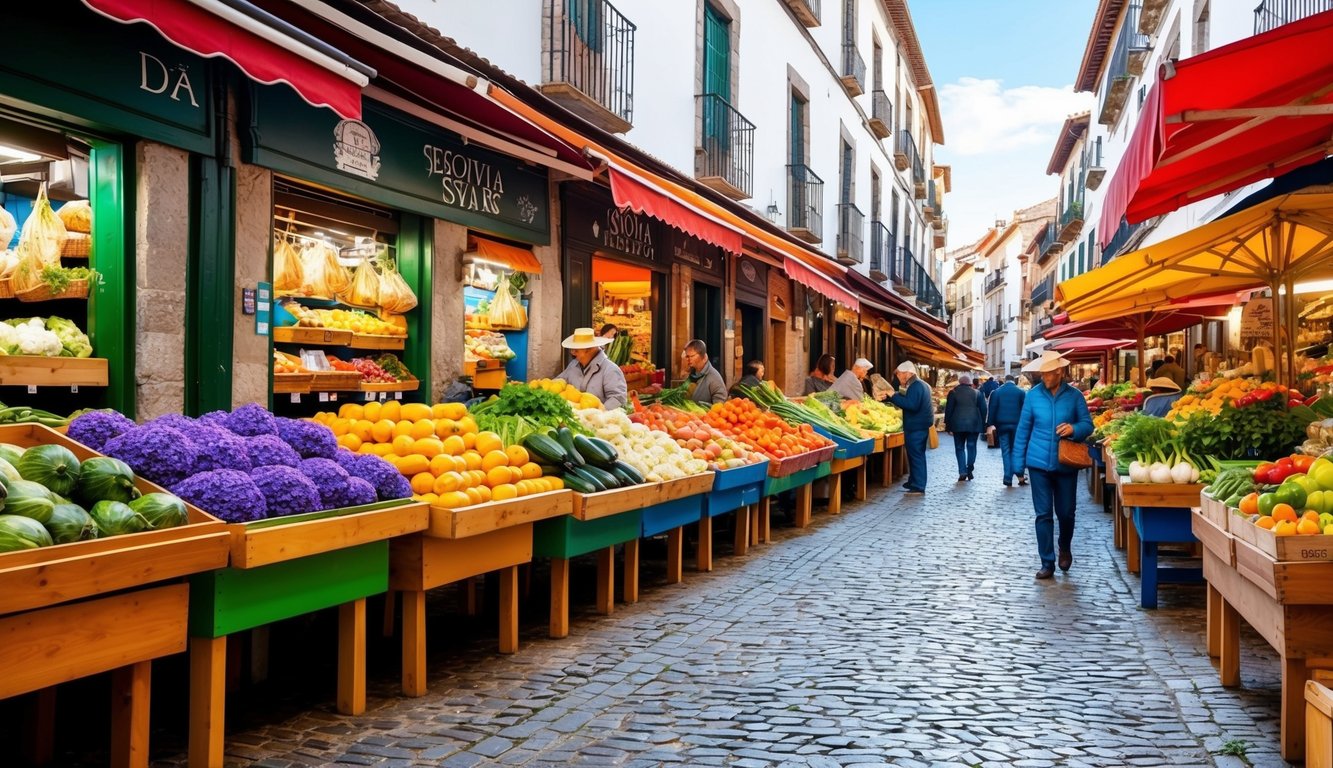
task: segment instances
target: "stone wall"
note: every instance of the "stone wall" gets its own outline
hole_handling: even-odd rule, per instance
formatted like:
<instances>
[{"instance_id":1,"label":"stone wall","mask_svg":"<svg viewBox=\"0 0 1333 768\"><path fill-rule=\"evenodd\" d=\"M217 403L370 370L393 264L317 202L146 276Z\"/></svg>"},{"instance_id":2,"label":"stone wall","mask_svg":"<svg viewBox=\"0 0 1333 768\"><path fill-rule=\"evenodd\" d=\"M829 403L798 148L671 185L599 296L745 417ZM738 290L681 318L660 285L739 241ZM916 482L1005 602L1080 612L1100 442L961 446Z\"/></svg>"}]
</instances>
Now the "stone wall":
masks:
<instances>
[{"instance_id":1,"label":"stone wall","mask_svg":"<svg viewBox=\"0 0 1333 768\"><path fill-rule=\"evenodd\" d=\"M559 245L561 241L558 184L551 183L547 207L552 213L550 246L533 246L534 254L542 266L542 274L531 276L528 284L532 297L529 307L528 350L528 375L529 379L555 376L566 365L566 354L560 345L563 338L563 260Z\"/></svg>"},{"instance_id":2,"label":"stone wall","mask_svg":"<svg viewBox=\"0 0 1333 768\"><path fill-rule=\"evenodd\" d=\"M467 228L441 220L435 220L432 241L432 267L431 350L432 402L439 402L444 390L462 374L464 351L464 315L463 287L460 278L460 262L467 245Z\"/></svg>"},{"instance_id":3,"label":"stone wall","mask_svg":"<svg viewBox=\"0 0 1333 768\"><path fill-rule=\"evenodd\" d=\"M189 244L189 158L186 152L152 142L139 142L136 147L135 273L136 277L136 415L141 422L168 413L183 413L185 398L184 346L185 342L186 267Z\"/></svg>"},{"instance_id":4,"label":"stone wall","mask_svg":"<svg viewBox=\"0 0 1333 768\"><path fill-rule=\"evenodd\" d=\"M269 375L271 364L268 338L255 334L255 317L241 313L242 289L255 287L258 282L270 280L270 255L272 244L273 210L273 177L272 172L258 166L239 164L236 173L234 300L236 304L232 317L234 338L233 353L232 407L254 402L267 405L269 397Z\"/></svg>"}]
</instances>

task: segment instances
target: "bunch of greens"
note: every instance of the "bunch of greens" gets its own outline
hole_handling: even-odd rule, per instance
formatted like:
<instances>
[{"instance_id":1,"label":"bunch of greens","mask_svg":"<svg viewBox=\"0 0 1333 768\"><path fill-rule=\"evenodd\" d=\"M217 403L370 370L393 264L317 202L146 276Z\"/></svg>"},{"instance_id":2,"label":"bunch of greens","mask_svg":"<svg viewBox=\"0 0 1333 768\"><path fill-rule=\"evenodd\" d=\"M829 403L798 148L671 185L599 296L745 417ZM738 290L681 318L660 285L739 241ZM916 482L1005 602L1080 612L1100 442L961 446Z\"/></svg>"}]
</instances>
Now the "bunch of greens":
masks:
<instances>
[{"instance_id":1,"label":"bunch of greens","mask_svg":"<svg viewBox=\"0 0 1333 768\"><path fill-rule=\"evenodd\" d=\"M522 440L531 434L544 431L545 427L535 421L520 415L500 415L484 412L474 416L480 431L489 431L498 434L505 445L520 445Z\"/></svg>"},{"instance_id":2,"label":"bunch of greens","mask_svg":"<svg viewBox=\"0 0 1333 768\"><path fill-rule=\"evenodd\" d=\"M1312 422L1319 420L1317 414L1305 405L1288 409L1277 397L1240 408L1231 403L1225 404L1217 417L1206 411L1196 411L1179 424L1179 438L1183 447L1192 454L1210 456L1223 460L1253 458L1269 459L1287 455L1305 439L1305 427Z\"/></svg>"},{"instance_id":3,"label":"bunch of greens","mask_svg":"<svg viewBox=\"0 0 1333 768\"><path fill-rule=\"evenodd\" d=\"M523 383L512 382L505 385L497 395L471 409L472 415L480 421L482 416L498 417L511 416L520 416L533 424L543 427L568 426L572 431L587 433L575 417L571 403L561 396L540 387L531 387Z\"/></svg>"},{"instance_id":4,"label":"bunch of greens","mask_svg":"<svg viewBox=\"0 0 1333 768\"><path fill-rule=\"evenodd\" d=\"M1175 429L1171 423L1164 419L1133 412L1120 420L1121 430L1111 445L1111 449L1118 465L1127 467L1133 462L1154 457L1163 446L1173 442L1175 435Z\"/></svg>"},{"instance_id":5,"label":"bunch of greens","mask_svg":"<svg viewBox=\"0 0 1333 768\"><path fill-rule=\"evenodd\" d=\"M843 399L839 393L831 389L816 393L806 396L807 404L811 399L816 400L836 416L840 417L844 416L842 405Z\"/></svg>"},{"instance_id":6,"label":"bunch of greens","mask_svg":"<svg viewBox=\"0 0 1333 768\"><path fill-rule=\"evenodd\" d=\"M51 294L58 295L66 291L72 281L81 280L88 280L91 287L100 283L101 278L99 273L89 267L63 267L55 262L44 267L40 274L40 281L46 285Z\"/></svg>"}]
</instances>

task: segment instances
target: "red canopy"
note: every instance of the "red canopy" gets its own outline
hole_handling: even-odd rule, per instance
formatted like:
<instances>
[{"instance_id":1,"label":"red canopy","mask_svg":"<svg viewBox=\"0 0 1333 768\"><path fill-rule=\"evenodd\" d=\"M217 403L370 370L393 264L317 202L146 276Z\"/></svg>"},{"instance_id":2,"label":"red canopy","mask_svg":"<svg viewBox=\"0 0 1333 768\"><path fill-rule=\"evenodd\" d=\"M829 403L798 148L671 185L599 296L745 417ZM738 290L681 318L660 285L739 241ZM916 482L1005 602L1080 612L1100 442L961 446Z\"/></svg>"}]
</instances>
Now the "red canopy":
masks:
<instances>
[{"instance_id":1,"label":"red canopy","mask_svg":"<svg viewBox=\"0 0 1333 768\"><path fill-rule=\"evenodd\" d=\"M1098 353L1133 346L1136 342L1132 339L1115 338L1107 339L1080 336L1060 339L1048 345L1047 349L1055 351L1071 353Z\"/></svg>"},{"instance_id":2,"label":"red canopy","mask_svg":"<svg viewBox=\"0 0 1333 768\"><path fill-rule=\"evenodd\" d=\"M1122 215L1132 224L1322 159L1333 144L1333 88L1329 87L1333 62L1333 11L1326 11L1178 62L1173 67L1167 64L1146 98L1139 121L1104 197L1098 228L1099 242L1104 248L1119 228Z\"/></svg>"},{"instance_id":3,"label":"red canopy","mask_svg":"<svg viewBox=\"0 0 1333 768\"><path fill-rule=\"evenodd\" d=\"M608 169L611 190L616 205L656 218L680 230L734 254L741 253L742 238L739 232L707 217L695 209L681 203L667 192L653 186L651 182L640 179L612 165Z\"/></svg>"},{"instance_id":4,"label":"red canopy","mask_svg":"<svg viewBox=\"0 0 1333 768\"><path fill-rule=\"evenodd\" d=\"M787 254L783 261L783 268L790 279L803 284L854 311L859 311L860 307L859 299L847 288L841 285L810 266Z\"/></svg>"},{"instance_id":5,"label":"red canopy","mask_svg":"<svg viewBox=\"0 0 1333 768\"><path fill-rule=\"evenodd\" d=\"M122 23L146 22L175 45L204 57L223 57L234 63L253 80L267 84L282 82L290 86L305 100L315 106L326 106L346 119L359 119L361 115L361 91L374 71L325 44L281 23L246 3L205 2L197 3L186 0L82 0L93 11Z\"/></svg>"},{"instance_id":6,"label":"red canopy","mask_svg":"<svg viewBox=\"0 0 1333 768\"><path fill-rule=\"evenodd\" d=\"M1210 319L1215 319L1225 315L1236 302L1235 293L1226 298L1210 298L1163 306L1150 310L1121 317L1073 322L1053 326L1042 335L1048 340L1077 338L1122 339L1126 337L1151 336L1176 332Z\"/></svg>"}]
</instances>

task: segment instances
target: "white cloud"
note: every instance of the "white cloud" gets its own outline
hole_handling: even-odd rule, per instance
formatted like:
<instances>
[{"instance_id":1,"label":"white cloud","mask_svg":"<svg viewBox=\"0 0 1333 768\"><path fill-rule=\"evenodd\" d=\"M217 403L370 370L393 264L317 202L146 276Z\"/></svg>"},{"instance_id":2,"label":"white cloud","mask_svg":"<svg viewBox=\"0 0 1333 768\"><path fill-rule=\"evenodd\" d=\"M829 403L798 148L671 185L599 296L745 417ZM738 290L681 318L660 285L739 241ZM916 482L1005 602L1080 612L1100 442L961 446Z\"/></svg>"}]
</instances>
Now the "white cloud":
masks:
<instances>
[{"instance_id":1,"label":"white cloud","mask_svg":"<svg viewBox=\"0 0 1333 768\"><path fill-rule=\"evenodd\" d=\"M1010 151L1035 146L1043 147L1048 153L1053 147L1057 131L1068 115L1089 109L1093 103L1091 94L1073 92L1072 87L1056 88L1037 86L1022 86L1005 89L1001 80L964 77L957 82L942 86L939 93L946 138L953 153L962 156Z\"/></svg>"}]
</instances>

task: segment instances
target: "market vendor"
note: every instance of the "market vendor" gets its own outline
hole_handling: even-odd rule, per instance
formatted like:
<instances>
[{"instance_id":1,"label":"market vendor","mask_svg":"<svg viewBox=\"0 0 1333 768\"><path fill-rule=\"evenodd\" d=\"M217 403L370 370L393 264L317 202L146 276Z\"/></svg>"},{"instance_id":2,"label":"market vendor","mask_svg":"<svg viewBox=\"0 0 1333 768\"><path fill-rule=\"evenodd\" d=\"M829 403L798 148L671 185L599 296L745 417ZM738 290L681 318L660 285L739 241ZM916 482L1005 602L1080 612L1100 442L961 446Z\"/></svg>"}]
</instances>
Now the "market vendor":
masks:
<instances>
[{"instance_id":1,"label":"market vendor","mask_svg":"<svg viewBox=\"0 0 1333 768\"><path fill-rule=\"evenodd\" d=\"M1182 395L1180 386L1170 377L1160 376L1147 380L1146 385L1154 393L1143 400L1142 413L1150 416L1165 417L1173 405Z\"/></svg>"},{"instance_id":2,"label":"market vendor","mask_svg":"<svg viewBox=\"0 0 1333 768\"><path fill-rule=\"evenodd\" d=\"M621 408L627 400L627 384L623 371L603 353L602 348L611 343L612 339L596 335L592 328L576 328L573 334L562 340L562 347L569 350L573 359L556 378L571 384L581 391L596 396L607 410Z\"/></svg>"},{"instance_id":3,"label":"market vendor","mask_svg":"<svg viewBox=\"0 0 1333 768\"><path fill-rule=\"evenodd\" d=\"M873 364L865 358L858 358L849 369L845 370L832 385L830 389L836 392L845 400L860 401L865 394L865 390L863 382L866 376L873 368ZM879 392L876 396L879 400L884 400L885 392Z\"/></svg>"},{"instance_id":4,"label":"market vendor","mask_svg":"<svg viewBox=\"0 0 1333 768\"><path fill-rule=\"evenodd\" d=\"M682 358L687 368L687 379L689 383L686 395L691 399L706 406L727 401L728 395L722 376L709 362L706 345L702 340L694 339L687 343L682 353Z\"/></svg>"},{"instance_id":5,"label":"market vendor","mask_svg":"<svg viewBox=\"0 0 1333 768\"><path fill-rule=\"evenodd\" d=\"M597 335L600 337L613 340L617 337L619 330L615 324L609 323L605 323L601 328Z\"/></svg>"}]
</instances>

